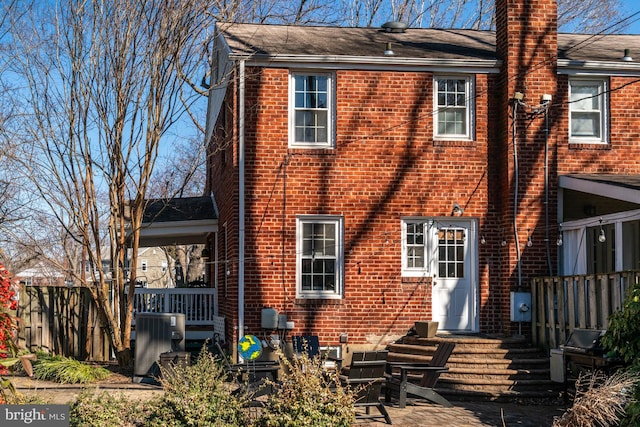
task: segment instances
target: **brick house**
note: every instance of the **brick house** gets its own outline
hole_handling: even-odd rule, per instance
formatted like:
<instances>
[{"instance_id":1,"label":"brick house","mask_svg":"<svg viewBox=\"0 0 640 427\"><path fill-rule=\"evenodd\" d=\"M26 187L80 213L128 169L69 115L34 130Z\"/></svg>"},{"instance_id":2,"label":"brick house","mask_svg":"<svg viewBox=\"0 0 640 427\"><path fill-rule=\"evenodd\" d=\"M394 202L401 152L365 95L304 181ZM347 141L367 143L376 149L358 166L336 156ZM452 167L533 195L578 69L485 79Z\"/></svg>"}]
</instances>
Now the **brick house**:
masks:
<instances>
[{"instance_id":1,"label":"brick house","mask_svg":"<svg viewBox=\"0 0 640 427\"><path fill-rule=\"evenodd\" d=\"M273 308L293 324L292 334L318 334L322 343L336 346L346 335L350 346L376 347L405 334L419 320L435 320L442 332L512 334L523 326L511 321L511 292L527 290L530 277L640 268L640 62L622 60L626 49L639 45L640 36L557 34L556 0L525 1L496 0L497 31L413 29L391 22L383 28L334 28L221 23L217 24L206 137L209 144L206 193L212 193L218 210L218 231L208 243L217 253L212 274L218 287L218 312L227 319L227 338L236 339L246 331L260 333L262 308Z\"/></svg>"}]
</instances>

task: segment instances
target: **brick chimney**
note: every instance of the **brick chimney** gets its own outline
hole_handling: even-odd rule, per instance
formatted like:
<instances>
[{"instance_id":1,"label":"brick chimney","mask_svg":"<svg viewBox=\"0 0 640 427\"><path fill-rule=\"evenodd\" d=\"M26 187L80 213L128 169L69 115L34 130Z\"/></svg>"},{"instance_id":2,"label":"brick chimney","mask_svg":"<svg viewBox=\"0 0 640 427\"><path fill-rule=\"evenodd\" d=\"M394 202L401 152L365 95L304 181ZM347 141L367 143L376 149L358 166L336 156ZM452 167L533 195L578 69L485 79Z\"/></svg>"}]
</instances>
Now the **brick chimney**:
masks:
<instances>
[{"instance_id":1,"label":"brick chimney","mask_svg":"<svg viewBox=\"0 0 640 427\"><path fill-rule=\"evenodd\" d=\"M547 191L544 181L555 179L555 138L547 138L547 124L553 126L552 115L554 110L550 109L547 118L535 108L540 106L544 95L551 95L551 105L557 96L557 0L496 0L496 38L497 58L503 61L501 73L496 85L501 95L501 101L496 110L500 122L495 134L496 184L493 189L498 211L498 219L506 244L500 250L496 295L492 297L502 301L509 300L509 292L515 290L528 291L531 277L549 274L547 248L545 244L546 232L552 227L554 234L556 229L556 192ZM502 312L504 332L514 332L514 324L509 323L509 313ZM515 101L517 91L523 95L522 103ZM516 112L516 128L513 127L513 112ZM556 247L552 245L553 256L555 267ZM549 160L549 168L545 168L545 157ZM533 245L527 246L528 237L532 239ZM550 194L549 203L544 202Z\"/></svg>"}]
</instances>

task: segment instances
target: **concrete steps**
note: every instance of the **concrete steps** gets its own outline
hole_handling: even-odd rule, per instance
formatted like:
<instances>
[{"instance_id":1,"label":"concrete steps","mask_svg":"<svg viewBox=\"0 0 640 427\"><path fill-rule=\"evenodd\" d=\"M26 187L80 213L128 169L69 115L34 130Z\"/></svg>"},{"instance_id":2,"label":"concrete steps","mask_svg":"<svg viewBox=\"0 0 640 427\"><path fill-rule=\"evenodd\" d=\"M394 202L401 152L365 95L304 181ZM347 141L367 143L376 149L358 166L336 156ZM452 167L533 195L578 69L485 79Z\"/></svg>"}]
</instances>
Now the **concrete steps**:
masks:
<instances>
[{"instance_id":1,"label":"concrete steps","mask_svg":"<svg viewBox=\"0 0 640 427\"><path fill-rule=\"evenodd\" d=\"M446 340L455 342L456 346L447 364L449 371L441 375L436 390L445 397L455 400L506 400L529 399L556 399L560 391L559 385L550 380L549 357L538 349L530 346L523 338L501 338L474 336L439 335L433 338L421 338L417 336L405 336L398 342L388 345L389 353L388 360L402 362L417 362L428 363L439 342ZM418 381L418 377L413 378Z\"/></svg>"}]
</instances>

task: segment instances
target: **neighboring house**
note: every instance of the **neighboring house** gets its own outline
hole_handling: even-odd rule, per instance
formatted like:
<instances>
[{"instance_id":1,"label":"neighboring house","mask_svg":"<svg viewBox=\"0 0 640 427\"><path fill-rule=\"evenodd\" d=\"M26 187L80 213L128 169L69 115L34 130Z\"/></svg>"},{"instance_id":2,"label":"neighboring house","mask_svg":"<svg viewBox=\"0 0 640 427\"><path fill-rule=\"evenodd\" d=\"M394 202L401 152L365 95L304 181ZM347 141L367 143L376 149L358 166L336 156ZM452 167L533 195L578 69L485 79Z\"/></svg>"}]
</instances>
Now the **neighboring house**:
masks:
<instances>
[{"instance_id":1,"label":"neighboring house","mask_svg":"<svg viewBox=\"0 0 640 427\"><path fill-rule=\"evenodd\" d=\"M64 274L57 269L53 267L39 263L16 273L15 278L20 284L22 287L29 286L65 286L66 283Z\"/></svg>"},{"instance_id":2,"label":"neighboring house","mask_svg":"<svg viewBox=\"0 0 640 427\"><path fill-rule=\"evenodd\" d=\"M138 249L138 256L136 274L137 281L142 287L149 288L166 288L175 287L175 285L170 269L175 268L175 263L172 257L167 254L161 247L146 247Z\"/></svg>"},{"instance_id":3,"label":"neighboring house","mask_svg":"<svg viewBox=\"0 0 640 427\"><path fill-rule=\"evenodd\" d=\"M227 337L235 340L246 331L260 333L262 308L272 307L294 324L292 334L318 334L322 343L337 344L341 336L354 345L377 346L401 336L419 320L438 320L440 330L458 333L515 333L521 325L510 321L510 292L527 290L531 277L640 268L640 49L630 52L639 62L623 59L626 49L640 47L640 36L557 34L557 1L541 0L533 7L525 0L496 0L497 31L411 29L392 23L384 28L333 28L221 23L217 24L207 127L209 150L206 193L212 192L217 208L218 227L208 244L216 253L211 273L218 288L219 314L227 319Z\"/></svg>"}]
</instances>

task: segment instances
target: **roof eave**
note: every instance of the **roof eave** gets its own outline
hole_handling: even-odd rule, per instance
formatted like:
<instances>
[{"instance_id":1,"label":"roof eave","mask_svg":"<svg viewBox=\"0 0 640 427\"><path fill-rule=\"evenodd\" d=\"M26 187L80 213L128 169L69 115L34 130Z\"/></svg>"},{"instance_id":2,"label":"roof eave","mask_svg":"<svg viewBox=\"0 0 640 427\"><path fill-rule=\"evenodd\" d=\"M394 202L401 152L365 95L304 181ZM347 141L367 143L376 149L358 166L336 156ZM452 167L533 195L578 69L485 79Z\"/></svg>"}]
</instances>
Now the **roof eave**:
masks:
<instances>
[{"instance_id":1,"label":"roof eave","mask_svg":"<svg viewBox=\"0 0 640 427\"><path fill-rule=\"evenodd\" d=\"M635 76L640 75L640 63L636 62L610 61L576 60L560 59L557 62L559 74L601 74L627 76Z\"/></svg>"},{"instance_id":2,"label":"roof eave","mask_svg":"<svg viewBox=\"0 0 640 427\"><path fill-rule=\"evenodd\" d=\"M288 67L295 66L299 67L344 68L369 68L394 70L399 69L461 69L469 72L486 73L498 73L502 64L501 60L471 59L420 58L395 56L391 57L371 57L336 55L287 55L279 54L275 55L263 54L242 54L236 53L230 55L230 59L239 61L244 60L247 65L254 66L268 67L283 66Z\"/></svg>"}]
</instances>

